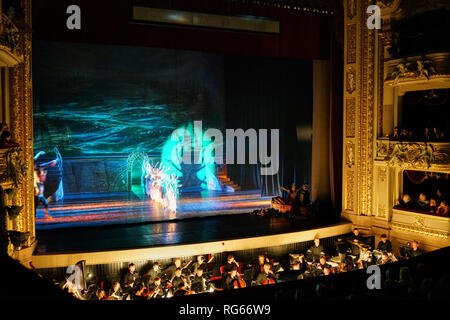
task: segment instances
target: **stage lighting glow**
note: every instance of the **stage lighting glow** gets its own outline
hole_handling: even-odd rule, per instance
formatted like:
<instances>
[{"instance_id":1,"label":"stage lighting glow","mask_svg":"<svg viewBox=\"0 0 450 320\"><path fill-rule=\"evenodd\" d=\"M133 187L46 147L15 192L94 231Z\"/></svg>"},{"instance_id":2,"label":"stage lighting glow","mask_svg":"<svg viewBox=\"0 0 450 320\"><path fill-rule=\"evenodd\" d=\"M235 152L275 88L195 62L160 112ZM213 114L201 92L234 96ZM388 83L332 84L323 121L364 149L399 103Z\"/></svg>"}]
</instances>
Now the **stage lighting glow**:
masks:
<instances>
[{"instance_id":1,"label":"stage lighting glow","mask_svg":"<svg viewBox=\"0 0 450 320\"><path fill-rule=\"evenodd\" d=\"M183 151L183 148L179 148L179 143L176 141L172 141L169 137L163 148L161 155L161 160L162 164L166 169L168 175L173 174L178 177L183 177L183 171L188 166L196 167L196 176L202 189L207 190L221 190L220 184L215 174L215 170L214 155L209 152L210 148L207 147L213 143L208 135L200 129L190 123L186 126L183 126L177 129L181 132L187 131L193 139L201 139L200 148L195 145L193 147L197 157L202 160L199 165L195 164L197 159L193 159L192 165L187 165L183 163L179 163L174 160L174 152L178 152L179 158L183 158L183 152L187 152L190 153L192 146Z\"/></svg>"}]
</instances>

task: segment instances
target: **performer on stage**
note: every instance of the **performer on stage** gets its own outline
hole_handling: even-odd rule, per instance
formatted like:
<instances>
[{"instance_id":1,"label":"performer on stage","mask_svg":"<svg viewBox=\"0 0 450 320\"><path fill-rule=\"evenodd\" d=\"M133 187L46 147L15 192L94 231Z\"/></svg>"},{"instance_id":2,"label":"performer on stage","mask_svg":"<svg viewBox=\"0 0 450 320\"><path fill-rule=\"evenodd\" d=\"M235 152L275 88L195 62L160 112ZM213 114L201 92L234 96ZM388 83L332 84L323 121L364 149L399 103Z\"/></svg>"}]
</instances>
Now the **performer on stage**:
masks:
<instances>
[{"instance_id":1,"label":"performer on stage","mask_svg":"<svg viewBox=\"0 0 450 320\"><path fill-rule=\"evenodd\" d=\"M35 212L40 202L44 206L45 218L49 219L53 218L49 214L49 208L47 200L44 195L45 188L45 184L47 173L46 168L55 166L59 161L55 160L38 165L36 161L42 155L46 152L40 151L34 158L34 177L35 199Z\"/></svg>"},{"instance_id":2,"label":"performer on stage","mask_svg":"<svg viewBox=\"0 0 450 320\"><path fill-rule=\"evenodd\" d=\"M301 188L299 194L299 202L301 206L306 206L310 204L310 195L309 186L306 184L304 184Z\"/></svg>"},{"instance_id":3,"label":"performer on stage","mask_svg":"<svg viewBox=\"0 0 450 320\"><path fill-rule=\"evenodd\" d=\"M280 189L285 191L288 193L288 197L284 204L293 205L295 205L296 204L299 191L300 190L296 189L295 183L292 183L290 190L286 189L287 188L281 187Z\"/></svg>"}]
</instances>

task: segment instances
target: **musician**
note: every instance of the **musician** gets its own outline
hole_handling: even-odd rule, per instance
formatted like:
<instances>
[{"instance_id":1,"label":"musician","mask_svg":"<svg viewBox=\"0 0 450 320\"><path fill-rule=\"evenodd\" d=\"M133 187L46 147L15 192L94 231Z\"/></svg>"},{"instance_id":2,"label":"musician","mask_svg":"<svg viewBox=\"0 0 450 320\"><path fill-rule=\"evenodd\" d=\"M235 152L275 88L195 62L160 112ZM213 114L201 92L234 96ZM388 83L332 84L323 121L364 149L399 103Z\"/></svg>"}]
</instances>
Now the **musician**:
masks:
<instances>
[{"instance_id":1,"label":"musician","mask_svg":"<svg viewBox=\"0 0 450 320\"><path fill-rule=\"evenodd\" d=\"M192 268L192 274L196 275L198 267L199 268L202 268L204 272L206 272L210 266L211 261L214 259L214 256L210 256L212 257L207 261L206 261L204 256L200 255L198 256L197 257L197 261L193 263Z\"/></svg>"},{"instance_id":2,"label":"musician","mask_svg":"<svg viewBox=\"0 0 450 320\"><path fill-rule=\"evenodd\" d=\"M328 264L326 260L326 256L322 255L324 256L321 256L318 265L317 263L317 268L322 270L322 271L326 268L331 269L331 265Z\"/></svg>"},{"instance_id":3,"label":"musician","mask_svg":"<svg viewBox=\"0 0 450 320\"><path fill-rule=\"evenodd\" d=\"M390 241L390 240L387 239L387 235L386 234L382 234L380 240L380 241L377 246L376 250L390 252L392 252L392 245Z\"/></svg>"},{"instance_id":4,"label":"musician","mask_svg":"<svg viewBox=\"0 0 450 320\"><path fill-rule=\"evenodd\" d=\"M406 256L407 258L411 258L416 257L422 254L423 253L421 249L419 249L419 244L417 240L413 240L411 244L411 248L408 248L410 249L406 251Z\"/></svg>"},{"instance_id":5,"label":"musician","mask_svg":"<svg viewBox=\"0 0 450 320\"><path fill-rule=\"evenodd\" d=\"M240 281L240 276L237 271L237 267L235 266L234 266L231 271L227 273L224 281L223 288L223 289L227 290L231 289L235 289L234 282L235 284L235 280L240 286L239 279Z\"/></svg>"},{"instance_id":6,"label":"musician","mask_svg":"<svg viewBox=\"0 0 450 320\"><path fill-rule=\"evenodd\" d=\"M135 292L132 296L132 300L136 300L138 301L143 300L147 300L148 298L148 297L144 295L145 287L143 284L139 284L136 286L136 290Z\"/></svg>"},{"instance_id":7,"label":"musician","mask_svg":"<svg viewBox=\"0 0 450 320\"><path fill-rule=\"evenodd\" d=\"M359 260L360 252L360 244L363 243L362 238L357 228L354 228L352 236L351 235L350 240L352 243L351 249L352 251L352 255L355 255L357 260Z\"/></svg>"},{"instance_id":8,"label":"musician","mask_svg":"<svg viewBox=\"0 0 450 320\"><path fill-rule=\"evenodd\" d=\"M135 264L130 262L127 273L123 276L122 281L122 285L124 292L128 294L130 293L137 282L139 278L139 276L137 272L136 271Z\"/></svg>"},{"instance_id":9,"label":"musician","mask_svg":"<svg viewBox=\"0 0 450 320\"><path fill-rule=\"evenodd\" d=\"M175 271L174 276L171 278L170 283L171 283L173 288L179 288L180 284L182 284L188 287L189 280L182 274L182 268L177 268Z\"/></svg>"},{"instance_id":10,"label":"musician","mask_svg":"<svg viewBox=\"0 0 450 320\"><path fill-rule=\"evenodd\" d=\"M154 281L156 277L161 277L161 271L160 266L158 262L154 262L152 268L148 273L148 285L152 284Z\"/></svg>"},{"instance_id":11,"label":"musician","mask_svg":"<svg viewBox=\"0 0 450 320\"><path fill-rule=\"evenodd\" d=\"M94 298L94 300L105 300L106 298L106 294L104 290L102 289L98 289L96 292L96 294Z\"/></svg>"},{"instance_id":12,"label":"musician","mask_svg":"<svg viewBox=\"0 0 450 320\"><path fill-rule=\"evenodd\" d=\"M312 262L317 262L321 259L319 258L324 255L324 249L322 245L320 243L320 239L317 235L314 239L314 245L309 248L307 252L307 254L312 256Z\"/></svg>"},{"instance_id":13,"label":"musician","mask_svg":"<svg viewBox=\"0 0 450 320\"><path fill-rule=\"evenodd\" d=\"M239 263L237 262L232 254L230 254L229 256L228 254L227 260L223 267L223 276L226 277L228 273L232 271L235 267L236 269L240 267Z\"/></svg>"},{"instance_id":14,"label":"musician","mask_svg":"<svg viewBox=\"0 0 450 320\"><path fill-rule=\"evenodd\" d=\"M336 250L339 256L341 264L345 262L345 258L348 248L347 244L342 238L338 238L335 244L336 246Z\"/></svg>"},{"instance_id":15,"label":"musician","mask_svg":"<svg viewBox=\"0 0 450 320\"><path fill-rule=\"evenodd\" d=\"M202 293L207 291L211 288L212 284L211 284L209 279L204 274L204 270L200 267L198 268L197 268L196 272L191 281L191 289L196 293Z\"/></svg>"},{"instance_id":16,"label":"musician","mask_svg":"<svg viewBox=\"0 0 450 320\"><path fill-rule=\"evenodd\" d=\"M264 255L259 255L258 257L258 261L252 265L252 279L255 280L259 274L260 273L264 271L264 266L267 262L268 263L270 264L270 268L273 269L273 267L269 259Z\"/></svg>"},{"instance_id":17,"label":"musician","mask_svg":"<svg viewBox=\"0 0 450 320\"><path fill-rule=\"evenodd\" d=\"M175 297L180 296L184 296L189 294L189 292L186 288L185 284L184 283L180 283L177 289L174 293L173 296Z\"/></svg>"},{"instance_id":18,"label":"musician","mask_svg":"<svg viewBox=\"0 0 450 320\"><path fill-rule=\"evenodd\" d=\"M305 256L302 254L300 254L297 261L295 261L292 265L291 270L295 271L299 271L295 273L297 273L298 274L297 279L299 279L303 278L303 274L307 269L308 271L308 265Z\"/></svg>"},{"instance_id":19,"label":"musician","mask_svg":"<svg viewBox=\"0 0 450 320\"><path fill-rule=\"evenodd\" d=\"M265 263L263 269L263 271L259 273L257 278L256 281L256 285L262 285L266 282L268 283L272 282L274 283L276 282L276 278L275 275L271 269L271 267L270 263Z\"/></svg>"},{"instance_id":20,"label":"musician","mask_svg":"<svg viewBox=\"0 0 450 320\"><path fill-rule=\"evenodd\" d=\"M166 268L164 272L166 275L168 279L172 279L174 277L175 271L176 269L181 268L181 258L175 258L174 261L174 263L167 268Z\"/></svg>"},{"instance_id":21,"label":"musician","mask_svg":"<svg viewBox=\"0 0 450 320\"><path fill-rule=\"evenodd\" d=\"M123 296L123 293L119 282L117 281L113 283L111 288L109 291L108 296L111 298L118 300L122 300Z\"/></svg>"},{"instance_id":22,"label":"musician","mask_svg":"<svg viewBox=\"0 0 450 320\"><path fill-rule=\"evenodd\" d=\"M157 277L154 278L152 283L150 284L148 288L149 292L149 299L154 298L162 298L164 295L164 289L161 282L161 278L157 276Z\"/></svg>"},{"instance_id":23,"label":"musician","mask_svg":"<svg viewBox=\"0 0 450 320\"><path fill-rule=\"evenodd\" d=\"M391 263L392 262L389 256L388 252L384 251L383 250L381 257L380 264L383 265L389 263Z\"/></svg>"}]
</instances>

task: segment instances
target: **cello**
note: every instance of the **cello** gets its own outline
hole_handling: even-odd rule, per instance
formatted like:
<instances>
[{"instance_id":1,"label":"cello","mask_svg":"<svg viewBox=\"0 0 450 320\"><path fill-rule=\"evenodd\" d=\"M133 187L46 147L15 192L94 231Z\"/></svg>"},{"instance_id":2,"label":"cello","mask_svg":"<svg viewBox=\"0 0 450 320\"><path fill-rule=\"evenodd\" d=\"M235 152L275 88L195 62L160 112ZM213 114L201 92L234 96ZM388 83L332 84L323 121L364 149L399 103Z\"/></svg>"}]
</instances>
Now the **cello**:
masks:
<instances>
[{"instance_id":1,"label":"cello","mask_svg":"<svg viewBox=\"0 0 450 320\"><path fill-rule=\"evenodd\" d=\"M233 284L234 289L238 289L247 287L246 286L246 282L245 281L241 279L238 279L234 281Z\"/></svg>"}]
</instances>

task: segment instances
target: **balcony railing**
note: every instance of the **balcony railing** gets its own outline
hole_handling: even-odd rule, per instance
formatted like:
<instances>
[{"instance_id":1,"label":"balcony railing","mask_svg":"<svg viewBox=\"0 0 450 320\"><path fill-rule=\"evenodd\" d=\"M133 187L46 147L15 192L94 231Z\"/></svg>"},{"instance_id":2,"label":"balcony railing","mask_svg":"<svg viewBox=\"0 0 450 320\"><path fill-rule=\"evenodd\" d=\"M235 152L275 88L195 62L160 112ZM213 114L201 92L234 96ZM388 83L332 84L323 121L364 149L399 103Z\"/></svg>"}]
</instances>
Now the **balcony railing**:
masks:
<instances>
[{"instance_id":1,"label":"balcony railing","mask_svg":"<svg viewBox=\"0 0 450 320\"><path fill-rule=\"evenodd\" d=\"M449 239L450 237L450 217L446 217L428 214L420 211L394 207L393 210L391 224L393 229L412 232L440 238Z\"/></svg>"},{"instance_id":2,"label":"balcony railing","mask_svg":"<svg viewBox=\"0 0 450 320\"><path fill-rule=\"evenodd\" d=\"M407 169L435 170L442 171L450 171L450 142L426 142L404 141L396 141L385 139L378 139L376 145L376 153L375 160L380 161L386 161L389 166L395 166Z\"/></svg>"}]
</instances>

